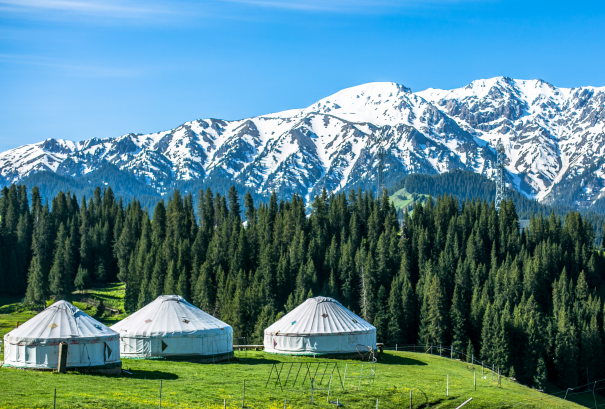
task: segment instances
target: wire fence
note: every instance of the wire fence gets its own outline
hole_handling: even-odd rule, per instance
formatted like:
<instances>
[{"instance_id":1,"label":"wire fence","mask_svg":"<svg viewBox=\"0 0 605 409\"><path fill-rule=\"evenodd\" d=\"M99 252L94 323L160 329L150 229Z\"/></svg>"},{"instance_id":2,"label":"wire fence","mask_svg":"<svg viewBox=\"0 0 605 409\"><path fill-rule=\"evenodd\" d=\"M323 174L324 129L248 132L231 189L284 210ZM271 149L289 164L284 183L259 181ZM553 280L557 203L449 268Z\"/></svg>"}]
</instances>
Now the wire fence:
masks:
<instances>
[{"instance_id":1,"label":"wire fence","mask_svg":"<svg viewBox=\"0 0 605 409\"><path fill-rule=\"evenodd\" d=\"M501 386L501 382L502 376L499 368L492 364L491 365L481 360L477 359L474 355L468 356L465 352L457 350L451 346L410 344L394 345L396 346L383 346L381 351L409 352L422 353L434 355L438 355L443 358L463 361L471 364L470 369L475 370L475 365L481 368L483 377L486 371L491 373L492 381L497 375L498 386ZM502 406L508 406L517 407L526 404L542 400L546 396L568 400L569 398L587 394L591 394L594 401L594 406L589 407L597 409L601 407L605 407L605 403L598 404L596 391L605 390L605 378L554 393L547 393L540 391L544 396L517 401L512 404L502 402ZM516 381L513 377L508 379ZM599 382L601 386L597 388Z\"/></svg>"}]
</instances>

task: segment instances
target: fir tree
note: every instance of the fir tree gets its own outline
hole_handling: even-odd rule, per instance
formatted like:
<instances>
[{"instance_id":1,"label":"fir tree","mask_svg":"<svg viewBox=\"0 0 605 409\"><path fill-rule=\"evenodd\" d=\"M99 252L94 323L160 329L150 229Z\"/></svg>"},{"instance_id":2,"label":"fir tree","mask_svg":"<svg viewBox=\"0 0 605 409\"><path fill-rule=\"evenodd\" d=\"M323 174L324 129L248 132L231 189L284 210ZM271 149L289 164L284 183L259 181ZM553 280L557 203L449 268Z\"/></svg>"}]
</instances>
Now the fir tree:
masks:
<instances>
[{"instance_id":1,"label":"fir tree","mask_svg":"<svg viewBox=\"0 0 605 409\"><path fill-rule=\"evenodd\" d=\"M89 274L87 269L82 268L82 266L79 266L77 273L75 278L74 285L77 290L81 292L86 288L89 286L90 280Z\"/></svg>"}]
</instances>

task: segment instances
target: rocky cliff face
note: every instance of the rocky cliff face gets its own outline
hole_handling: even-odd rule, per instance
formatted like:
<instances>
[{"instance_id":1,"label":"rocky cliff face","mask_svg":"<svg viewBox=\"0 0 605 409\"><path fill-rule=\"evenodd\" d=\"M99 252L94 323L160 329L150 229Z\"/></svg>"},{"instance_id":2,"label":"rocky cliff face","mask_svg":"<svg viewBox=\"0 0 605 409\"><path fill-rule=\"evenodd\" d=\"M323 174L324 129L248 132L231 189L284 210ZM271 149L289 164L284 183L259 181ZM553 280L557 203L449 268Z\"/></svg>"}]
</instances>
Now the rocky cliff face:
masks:
<instances>
[{"instance_id":1,"label":"rocky cliff face","mask_svg":"<svg viewBox=\"0 0 605 409\"><path fill-rule=\"evenodd\" d=\"M147 135L129 134L115 138L85 140L77 143L51 139L35 144L23 146L0 154L0 174L9 184L35 172L47 170L71 177L79 177L109 162L162 192L168 191L176 181L231 179L259 193L276 192L288 196L292 194L311 195L325 187L335 191L347 188L362 180L375 182L379 141L383 143L386 153L384 160L387 179L395 179L405 173L440 173L456 168L470 170L493 177L495 164L494 145L500 138L506 147L509 184L529 197L547 202L562 199L586 206L599 198L604 188L605 88L584 87L571 89L557 88L541 80L527 81L498 77L487 80L478 80L463 88L451 90L430 89L414 93L404 86L393 83L371 83L349 88L323 99L308 107L236 121L202 119L186 123L174 129Z\"/></svg>"}]
</instances>

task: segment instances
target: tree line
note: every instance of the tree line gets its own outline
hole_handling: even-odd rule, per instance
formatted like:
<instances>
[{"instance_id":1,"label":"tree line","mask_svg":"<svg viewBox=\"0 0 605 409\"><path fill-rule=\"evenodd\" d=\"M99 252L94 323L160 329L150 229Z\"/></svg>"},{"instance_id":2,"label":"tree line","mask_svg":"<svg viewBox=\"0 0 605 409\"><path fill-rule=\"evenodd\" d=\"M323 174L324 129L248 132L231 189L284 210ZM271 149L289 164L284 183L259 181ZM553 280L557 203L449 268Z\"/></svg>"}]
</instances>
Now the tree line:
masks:
<instances>
[{"instance_id":1,"label":"tree line","mask_svg":"<svg viewBox=\"0 0 605 409\"><path fill-rule=\"evenodd\" d=\"M603 376L604 305L596 290L602 283L605 260L601 249L594 246L594 229L579 213L571 212L564 217L538 215L531 218L529 230L520 230L514 202L506 201L498 213L492 204L480 200L458 202L454 197L444 196L416 205L412 214L406 212L401 224L385 190L380 197L369 191L329 194L324 190L308 207L300 196L280 201L274 193L268 202L255 205L252 195L246 194L242 202L234 187L224 196L206 189L195 202L191 194L174 193L167 202L159 201L151 215L136 199L125 204L108 188L96 189L89 200L60 192L48 203L43 203L38 188L32 188L30 205L25 185L3 188L0 203L0 292L24 296L27 303L40 307L48 298L70 298L71 291L118 280L125 283L125 311L134 313L161 294L178 294L234 327L234 337L246 337L249 343L261 343L264 329L310 296L329 295L377 327L378 341L393 344L449 345L501 368L504 373L532 386L542 388L548 379L568 388Z\"/></svg>"}]
</instances>

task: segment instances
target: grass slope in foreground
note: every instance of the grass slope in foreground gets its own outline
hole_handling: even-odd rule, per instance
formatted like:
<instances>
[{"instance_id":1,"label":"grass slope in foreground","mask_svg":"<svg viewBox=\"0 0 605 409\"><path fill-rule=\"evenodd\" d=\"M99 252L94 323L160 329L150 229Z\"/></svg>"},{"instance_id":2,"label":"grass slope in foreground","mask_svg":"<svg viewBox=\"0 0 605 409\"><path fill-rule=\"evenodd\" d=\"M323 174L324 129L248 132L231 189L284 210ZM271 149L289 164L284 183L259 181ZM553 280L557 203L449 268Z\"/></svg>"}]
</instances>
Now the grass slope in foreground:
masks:
<instances>
[{"instance_id":1,"label":"grass slope in foreground","mask_svg":"<svg viewBox=\"0 0 605 409\"><path fill-rule=\"evenodd\" d=\"M246 408L282 408L286 397L289 408L334 407L326 402L326 393L316 392L314 406L310 405L309 382L302 391L282 391L272 383L266 389L265 384L272 367L271 363L310 361L305 359L271 355L263 352L249 352L247 359L236 362L205 365L181 362L134 360L123 359L123 367L133 374L119 377L25 371L6 368L0 368L0 408L52 408L53 390L57 388L57 408L84 408L145 408L158 407L159 380L163 381L162 408L222 408L224 398L229 408L242 407L242 383L246 379ZM386 351L377 365L375 384L370 387L363 380L361 389L357 390L358 381L350 378L346 382L344 392L333 386L331 400L338 398L347 408L373 408L379 399L379 408L409 408L409 387L413 390L413 408L454 408L469 398L474 397L468 408L507 408L515 406L526 408L573 408L582 406L543 394L503 378L501 389L491 378L491 372L485 371L485 378L481 378L481 368L474 367L477 378L477 391L473 386L473 372L466 363L419 353ZM349 365L347 377L360 373L360 363L353 361L338 361L339 372L344 375L345 363ZM450 398L446 397L446 374L450 375ZM316 359L312 363L323 362L328 360ZM369 368L366 363L364 373Z\"/></svg>"}]
</instances>

